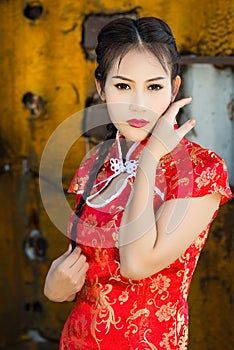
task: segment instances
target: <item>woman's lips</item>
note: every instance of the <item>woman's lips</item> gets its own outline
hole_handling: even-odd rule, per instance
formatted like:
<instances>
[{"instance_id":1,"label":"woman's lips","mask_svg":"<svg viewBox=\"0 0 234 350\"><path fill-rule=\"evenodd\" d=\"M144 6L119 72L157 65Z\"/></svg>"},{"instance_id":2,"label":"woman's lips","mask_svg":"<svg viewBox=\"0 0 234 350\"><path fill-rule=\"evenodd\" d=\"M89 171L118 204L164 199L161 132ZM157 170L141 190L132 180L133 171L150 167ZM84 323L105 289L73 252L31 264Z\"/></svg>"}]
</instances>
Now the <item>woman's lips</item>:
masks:
<instances>
[{"instance_id":1,"label":"woman's lips","mask_svg":"<svg viewBox=\"0 0 234 350\"><path fill-rule=\"evenodd\" d=\"M131 119L126 122L132 127L137 128L141 128L145 126L147 123L148 125L148 121L147 121L143 119Z\"/></svg>"}]
</instances>

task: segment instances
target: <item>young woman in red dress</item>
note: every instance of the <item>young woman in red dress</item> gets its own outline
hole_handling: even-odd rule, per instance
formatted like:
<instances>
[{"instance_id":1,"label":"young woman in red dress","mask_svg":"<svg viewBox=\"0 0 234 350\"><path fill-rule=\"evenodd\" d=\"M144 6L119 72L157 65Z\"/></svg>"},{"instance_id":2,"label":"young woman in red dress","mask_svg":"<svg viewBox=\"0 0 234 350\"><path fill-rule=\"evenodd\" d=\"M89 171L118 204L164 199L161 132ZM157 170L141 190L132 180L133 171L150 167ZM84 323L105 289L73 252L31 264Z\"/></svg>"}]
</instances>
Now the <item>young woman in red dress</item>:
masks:
<instances>
[{"instance_id":1,"label":"young woman in red dress","mask_svg":"<svg viewBox=\"0 0 234 350\"><path fill-rule=\"evenodd\" d=\"M45 294L50 300L59 302L76 300L62 332L60 350L111 350L120 346L122 350L168 349L188 349L188 309L187 300L191 279L201 251L206 241L211 222L216 217L219 206L232 197L228 182L226 165L217 154L190 141L184 137L196 124L192 119L180 126L176 126L176 117L180 109L191 102L191 98L185 98L175 101L181 82L179 74L179 56L171 30L165 22L152 16L138 19L122 18L108 23L100 32L96 51L98 63L95 74L97 89L102 99L107 105L112 124L108 125L106 140L81 165L74 176L69 191L76 193L77 205L69 224L68 233L76 247L72 249L71 244L65 253L53 262L45 282Z\"/></svg>"}]
</instances>

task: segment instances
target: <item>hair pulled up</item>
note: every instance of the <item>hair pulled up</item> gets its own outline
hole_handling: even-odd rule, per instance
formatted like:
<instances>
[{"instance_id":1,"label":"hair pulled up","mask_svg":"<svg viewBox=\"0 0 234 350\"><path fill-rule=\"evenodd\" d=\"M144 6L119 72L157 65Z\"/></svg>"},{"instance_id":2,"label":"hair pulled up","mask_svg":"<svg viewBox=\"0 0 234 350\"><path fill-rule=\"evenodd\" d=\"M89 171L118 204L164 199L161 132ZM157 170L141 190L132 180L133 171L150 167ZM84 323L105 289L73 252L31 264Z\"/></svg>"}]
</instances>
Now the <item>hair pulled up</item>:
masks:
<instances>
[{"instance_id":1,"label":"hair pulled up","mask_svg":"<svg viewBox=\"0 0 234 350\"><path fill-rule=\"evenodd\" d=\"M172 81L179 73L179 60L180 58L172 32L169 26L163 20L153 17L143 17L135 20L131 18L124 17L111 21L103 27L98 36L98 43L96 49L96 53L97 67L95 71L95 77L99 82L103 91L107 76L113 64L118 60L118 65L129 51L133 49L145 49L152 53L158 59L165 71L170 71ZM92 188L95 180L108 154L109 149L115 138L117 130L113 124L108 124L105 142L102 143L99 149L98 155L89 174L89 179L87 183L86 188L75 210L76 216L72 228L70 237L72 241L73 250L76 246L77 226L78 220L82 212L83 207Z\"/></svg>"}]
</instances>

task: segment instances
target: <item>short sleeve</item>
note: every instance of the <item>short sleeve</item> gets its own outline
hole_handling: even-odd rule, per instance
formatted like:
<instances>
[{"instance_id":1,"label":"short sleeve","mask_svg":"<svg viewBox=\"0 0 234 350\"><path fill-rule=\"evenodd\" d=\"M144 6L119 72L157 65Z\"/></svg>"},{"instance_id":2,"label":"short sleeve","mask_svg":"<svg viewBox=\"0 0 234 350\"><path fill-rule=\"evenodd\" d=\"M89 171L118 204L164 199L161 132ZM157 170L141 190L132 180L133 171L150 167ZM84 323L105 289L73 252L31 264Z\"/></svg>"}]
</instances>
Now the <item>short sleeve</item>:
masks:
<instances>
[{"instance_id":1,"label":"short sleeve","mask_svg":"<svg viewBox=\"0 0 234 350\"><path fill-rule=\"evenodd\" d=\"M223 159L218 155L214 152L209 150L204 150L199 157L200 161L196 165L194 169L194 181L193 196L196 197L203 196L207 194L220 193L221 197L220 205L224 203L233 197L229 184L228 179L228 174L227 167Z\"/></svg>"},{"instance_id":2,"label":"short sleeve","mask_svg":"<svg viewBox=\"0 0 234 350\"><path fill-rule=\"evenodd\" d=\"M208 149L205 149L198 145L193 143L188 143L186 148L187 154L186 152L187 157L181 157L185 152L178 154L168 162L165 168L166 192L166 200L174 199L178 198L199 197L214 193L221 193L221 199L220 204L224 203L233 197L229 184L227 167L223 159L213 151Z\"/></svg>"},{"instance_id":3,"label":"short sleeve","mask_svg":"<svg viewBox=\"0 0 234 350\"><path fill-rule=\"evenodd\" d=\"M79 167L75 173L75 174L68 189L68 193L73 193L78 194L83 192L86 186L89 176L89 174L92 168L98 153L97 149L90 157L82 162Z\"/></svg>"}]
</instances>

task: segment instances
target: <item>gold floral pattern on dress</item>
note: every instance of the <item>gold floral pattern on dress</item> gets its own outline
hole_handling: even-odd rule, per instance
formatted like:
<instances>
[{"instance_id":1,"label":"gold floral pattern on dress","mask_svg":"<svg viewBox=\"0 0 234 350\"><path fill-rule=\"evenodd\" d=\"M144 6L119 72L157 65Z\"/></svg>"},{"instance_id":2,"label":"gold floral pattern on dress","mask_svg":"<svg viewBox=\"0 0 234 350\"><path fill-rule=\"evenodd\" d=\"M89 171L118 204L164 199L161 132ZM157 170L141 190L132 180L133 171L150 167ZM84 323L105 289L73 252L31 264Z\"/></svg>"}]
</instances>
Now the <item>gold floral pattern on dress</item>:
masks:
<instances>
[{"instance_id":1,"label":"gold floral pattern on dress","mask_svg":"<svg viewBox=\"0 0 234 350\"><path fill-rule=\"evenodd\" d=\"M173 327L170 327L167 333L163 333L162 337L162 341L160 343L161 348L167 350L176 349L180 350L177 345L175 334L175 331Z\"/></svg>"},{"instance_id":2,"label":"gold floral pattern on dress","mask_svg":"<svg viewBox=\"0 0 234 350\"><path fill-rule=\"evenodd\" d=\"M82 221L85 230L87 234L91 234L95 229L98 224L97 218L96 215L92 214L89 214L83 221L83 223Z\"/></svg>"},{"instance_id":3,"label":"gold floral pattern on dress","mask_svg":"<svg viewBox=\"0 0 234 350\"><path fill-rule=\"evenodd\" d=\"M129 293L126 289L125 291L122 291L122 292L118 299L119 299L121 305L127 301L129 297Z\"/></svg>"},{"instance_id":4,"label":"gold floral pattern on dress","mask_svg":"<svg viewBox=\"0 0 234 350\"><path fill-rule=\"evenodd\" d=\"M207 169L203 171L197 179L195 179L195 183L196 182L199 189L200 189L204 186L206 186L211 182L213 182L217 174L216 169L213 169L209 167Z\"/></svg>"},{"instance_id":5,"label":"gold floral pattern on dress","mask_svg":"<svg viewBox=\"0 0 234 350\"><path fill-rule=\"evenodd\" d=\"M119 237L118 239L119 235L119 234L115 232L113 232L112 235L112 237L115 243L114 244L117 249L119 246Z\"/></svg>"},{"instance_id":6,"label":"gold floral pattern on dress","mask_svg":"<svg viewBox=\"0 0 234 350\"><path fill-rule=\"evenodd\" d=\"M109 209L109 213L112 214L116 215L115 214L117 213L118 214L124 210L125 208L121 205L115 206L117 205L111 205Z\"/></svg>"},{"instance_id":7,"label":"gold floral pattern on dress","mask_svg":"<svg viewBox=\"0 0 234 350\"><path fill-rule=\"evenodd\" d=\"M169 297L169 290L171 279L166 276L160 273L156 275L156 277L151 279L151 282L149 288L154 297L148 297L147 303L148 305L152 305L152 304L157 308L159 307L158 304L165 300Z\"/></svg>"},{"instance_id":8,"label":"gold floral pattern on dress","mask_svg":"<svg viewBox=\"0 0 234 350\"><path fill-rule=\"evenodd\" d=\"M185 350L187 349L188 337L188 327L185 327L186 321L188 320L185 320L185 315L183 309L182 310L178 310L177 317L177 334L180 335L179 338L178 342L179 350Z\"/></svg>"},{"instance_id":9,"label":"gold floral pattern on dress","mask_svg":"<svg viewBox=\"0 0 234 350\"><path fill-rule=\"evenodd\" d=\"M120 272L120 258L117 244L122 213L127 204L130 193L131 185L126 187L120 195L102 208L97 209L86 204L79 221L77 231L77 240L89 263L86 282L79 294L71 313L63 329L60 346L61 350L77 350L84 349L103 350L116 349L116 339L121 339L121 350L187 350L188 342L188 311L187 298L192 277L201 251L207 239L210 224L197 237L184 253L169 266L151 276L141 280L133 280L123 277ZM184 138L173 154L167 154L161 159L156 174L155 184L161 192L165 194L165 201L176 198L197 197L216 192L221 194L221 205L232 197L228 182L226 166L222 159L212 151L204 149ZM89 172L95 159L95 155L86 160L76 173L69 190L73 193L75 185L79 184L80 190L84 188L88 178ZM114 143L106 160L106 162L95 183L98 189L98 181L104 180L113 174L109 166L108 159L116 156L117 149ZM137 147L132 155L134 159L138 159L146 140ZM191 161L187 169L183 157L183 146ZM155 193L155 208L163 202ZM73 217L67 228L71 231ZM133 176L128 182L132 184L134 180ZM76 198L78 203L80 193Z\"/></svg>"},{"instance_id":10,"label":"gold floral pattern on dress","mask_svg":"<svg viewBox=\"0 0 234 350\"><path fill-rule=\"evenodd\" d=\"M166 299L168 295L168 291L167 290L170 285L170 281L172 281L167 276L163 276L161 273L157 275L156 278L153 278L151 283L150 288L151 292L153 293L157 291L158 294L163 294L163 292L167 292L165 293L167 294L160 298L163 300Z\"/></svg>"},{"instance_id":11,"label":"gold floral pattern on dress","mask_svg":"<svg viewBox=\"0 0 234 350\"><path fill-rule=\"evenodd\" d=\"M105 249L97 248L95 251L95 259L96 261L99 265L101 269L104 269L108 264L109 255L108 254L107 249Z\"/></svg>"},{"instance_id":12,"label":"gold floral pattern on dress","mask_svg":"<svg viewBox=\"0 0 234 350\"><path fill-rule=\"evenodd\" d=\"M103 180L107 177L107 171L105 167L103 167L99 173L97 177L97 182L99 182Z\"/></svg>"},{"instance_id":13,"label":"gold floral pattern on dress","mask_svg":"<svg viewBox=\"0 0 234 350\"><path fill-rule=\"evenodd\" d=\"M212 192L217 193L219 193L223 195L224 196L226 196L226 192L224 188L223 187L223 186L216 184L218 183L213 183L212 186Z\"/></svg>"},{"instance_id":14,"label":"gold floral pattern on dress","mask_svg":"<svg viewBox=\"0 0 234 350\"><path fill-rule=\"evenodd\" d=\"M87 327L87 320L86 320L84 315L82 315L77 319L75 320L74 325L74 329L82 336L78 338L76 338L75 344L78 348L82 346L85 342L85 338L86 338L88 334Z\"/></svg>"},{"instance_id":15,"label":"gold floral pattern on dress","mask_svg":"<svg viewBox=\"0 0 234 350\"><path fill-rule=\"evenodd\" d=\"M84 189L86 184L88 180L88 175L87 175L83 177L77 177L74 185L74 191L76 192Z\"/></svg>"},{"instance_id":16,"label":"gold floral pattern on dress","mask_svg":"<svg viewBox=\"0 0 234 350\"><path fill-rule=\"evenodd\" d=\"M127 330L124 335L125 337L129 337L130 334L134 334L138 332L139 330L139 326L138 321L139 317L141 320L142 318L142 316L147 317L149 317L150 313L150 311L146 308L137 309L137 302L136 300L133 304L133 308L130 311L130 315L126 320L127 326ZM141 321L142 324L142 319Z\"/></svg>"},{"instance_id":17,"label":"gold floral pattern on dress","mask_svg":"<svg viewBox=\"0 0 234 350\"><path fill-rule=\"evenodd\" d=\"M151 329L147 329L144 333L144 337L143 335L144 339L139 341L141 342L139 343L144 344L148 346L147 350L158 350L158 348L153 343L148 341L147 337L147 333L152 333L152 330ZM136 350L138 350L137 348Z\"/></svg>"},{"instance_id":18,"label":"gold floral pattern on dress","mask_svg":"<svg viewBox=\"0 0 234 350\"><path fill-rule=\"evenodd\" d=\"M167 321L174 317L176 313L177 309L177 306L178 302L177 302L173 304L172 302L168 302L167 304L163 304L160 308L155 314L158 318L159 322Z\"/></svg>"},{"instance_id":19,"label":"gold floral pattern on dress","mask_svg":"<svg viewBox=\"0 0 234 350\"><path fill-rule=\"evenodd\" d=\"M117 326L121 320L120 315L116 321L115 313L112 305L116 304L116 300L110 301L110 297L108 295L112 290L113 286L111 284L107 284L103 285L98 282L98 278L96 275L96 283L93 287L93 291L95 289L96 301L91 307L91 312L93 315L91 327L91 333L97 344L99 349L100 348L99 344L104 336L105 333L106 335L109 331L112 324L116 329L121 329L124 325ZM98 338L97 333L102 334L102 339ZM100 329L103 324L104 326L104 334Z\"/></svg>"},{"instance_id":20,"label":"gold floral pattern on dress","mask_svg":"<svg viewBox=\"0 0 234 350\"><path fill-rule=\"evenodd\" d=\"M115 225L117 218L117 216L114 216L113 219L106 222L102 222L100 226L101 226L101 227L104 232L107 232L111 229L109 228L113 228Z\"/></svg>"},{"instance_id":21,"label":"gold floral pattern on dress","mask_svg":"<svg viewBox=\"0 0 234 350\"><path fill-rule=\"evenodd\" d=\"M71 335L74 343L73 345L72 343L73 348L79 349L87 345L86 340L89 333L88 329L87 328L87 320L85 316L86 315L81 314L79 318L76 317L76 313L74 309L73 309L71 314L70 317L72 325L72 327L70 333L70 337ZM60 349L63 350L67 350L71 349L71 343L69 337L66 337L66 341L60 344Z\"/></svg>"},{"instance_id":22,"label":"gold floral pattern on dress","mask_svg":"<svg viewBox=\"0 0 234 350\"><path fill-rule=\"evenodd\" d=\"M203 234L204 235L200 235L195 239L194 244L196 248L197 249L201 250L203 247L206 241L208 234L208 229L206 229Z\"/></svg>"}]
</instances>

